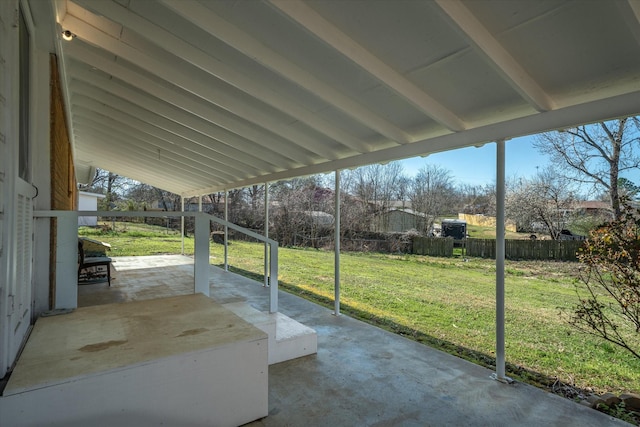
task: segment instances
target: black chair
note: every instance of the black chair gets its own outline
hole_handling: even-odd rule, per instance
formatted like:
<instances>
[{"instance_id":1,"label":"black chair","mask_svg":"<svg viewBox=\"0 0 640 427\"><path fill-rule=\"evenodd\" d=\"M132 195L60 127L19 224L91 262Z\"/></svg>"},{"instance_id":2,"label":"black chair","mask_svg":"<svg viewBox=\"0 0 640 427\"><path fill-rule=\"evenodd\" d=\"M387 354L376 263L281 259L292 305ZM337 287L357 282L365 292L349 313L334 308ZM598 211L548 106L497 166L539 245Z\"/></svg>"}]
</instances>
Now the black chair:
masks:
<instances>
[{"instance_id":1,"label":"black chair","mask_svg":"<svg viewBox=\"0 0 640 427\"><path fill-rule=\"evenodd\" d=\"M111 265L112 259L108 257L104 256L96 257L85 257L83 246L83 242L79 239L78 246L79 259L78 276L78 281L80 284L81 271L93 267L106 266L107 279L110 287L111 273ZM93 276L93 273L86 273L87 278Z\"/></svg>"}]
</instances>

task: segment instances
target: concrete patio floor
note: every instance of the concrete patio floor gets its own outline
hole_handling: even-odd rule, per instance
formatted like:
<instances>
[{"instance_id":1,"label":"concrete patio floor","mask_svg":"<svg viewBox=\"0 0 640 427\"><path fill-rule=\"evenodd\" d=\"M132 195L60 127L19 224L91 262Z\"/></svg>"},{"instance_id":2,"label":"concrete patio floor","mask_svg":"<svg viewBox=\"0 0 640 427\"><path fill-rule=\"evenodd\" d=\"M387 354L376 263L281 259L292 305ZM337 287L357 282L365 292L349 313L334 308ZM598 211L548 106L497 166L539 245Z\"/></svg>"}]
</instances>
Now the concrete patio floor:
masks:
<instances>
[{"instance_id":1,"label":"concrete patio floor","mask_svg":"<svg viewBox=\"0 0 640 427\"><path fill-rule=\"evenodd\" d=\"M280 312L316 330L318 337L318 354L269 366L269 416L247 425L254 426L590 426L620 426L628 424L582 405L519 382L508 385L490 379L492 371L343 315L335 317L330 310L284 292L279 292ZM79 306L85 306L162 297L190 293L193 288L193 266L191 257L172 256L116 257L113 264L115 271L111 288L106 282L79 286ZM259 310L268 310L268 290L260 283L211 266L211 297L221 303L245 301Z\"/></svg>"}]
</instances>

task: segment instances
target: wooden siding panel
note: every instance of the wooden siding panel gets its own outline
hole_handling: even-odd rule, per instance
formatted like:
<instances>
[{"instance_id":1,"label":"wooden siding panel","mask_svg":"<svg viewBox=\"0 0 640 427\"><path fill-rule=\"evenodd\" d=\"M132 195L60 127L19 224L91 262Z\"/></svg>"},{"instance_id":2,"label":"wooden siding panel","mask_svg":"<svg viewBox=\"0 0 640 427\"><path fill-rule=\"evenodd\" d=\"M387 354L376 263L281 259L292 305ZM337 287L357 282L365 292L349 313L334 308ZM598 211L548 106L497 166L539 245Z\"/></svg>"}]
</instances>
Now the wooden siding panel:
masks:
<instances>
[{"instance_id":1,"label":"wooden siding panel","mask_svg":"<svg viewBox=\"0 0 640 427\"><path fill-rule=\"evenodd\" d=\"M51 210L75 210L77 206L77 189L71 144L67 124L64 101L56 55L51 55L50 60L51 75L50 84L51 109L50 114L50 145L51 155L50 159L51 187ZM56 240L57 226L56 221L52 218L51 223L50 248L50 307L56 306L54 300L55 293Z\"/></svg>"}]
</instances>

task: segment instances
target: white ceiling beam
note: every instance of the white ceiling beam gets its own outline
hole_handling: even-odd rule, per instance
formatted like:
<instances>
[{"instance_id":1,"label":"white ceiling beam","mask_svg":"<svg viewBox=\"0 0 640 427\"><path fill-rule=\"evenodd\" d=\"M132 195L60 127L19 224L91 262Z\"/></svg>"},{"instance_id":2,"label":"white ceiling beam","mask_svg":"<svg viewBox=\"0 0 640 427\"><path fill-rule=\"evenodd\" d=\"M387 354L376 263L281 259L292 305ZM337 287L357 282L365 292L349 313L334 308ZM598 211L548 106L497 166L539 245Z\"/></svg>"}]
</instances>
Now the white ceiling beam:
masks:
<instances>
[{"instance_id":1,"label":"white ceiling beam","mask_svg":"<svg viewBox=\"0 0 640 427\"><path fill-rule=\"evenodd\" d=\"M127 177L146 184L152 184L156 187L179 194L194 190L193 185L182 181L173 179L165 171L153 173L151 168L142 168L140 163L136 165L133 160L118 161L110 157L104 152L93 149L89 150L79 147L77 155L79 161L83 161L83 156L93 156L97 153L102 155L98 161L90 161L91 165L97 167L110 171L119 175Z\"/></svg>"},{"instance_id":2,"label":"white ceiling beam","mask_svg":"<svg viewBox=\"0 0 640 427\"><path fill-rule=\"evenodd\" d=\"M331 160L338 158L336 152L332 150L326 140L311 137L306 133L290 126L291 118L287 116L277 117L242 101L238 97L226 90L214 86L211 81L201 81L186 74L165 61L159 60L140 50L134 48L102 32L67 12L62 25L74 33L79 38L99 47L157 76L171 84L181 88L194 95L203 99L253 123L295 144L324 159Z\"/></svg>"},{"instance_id":3,"label":"white ceiling beam","mask_svg":"<svg viewBox=\"0 0 640 427\"><path fill-rule=\"evenodd\" d=\"M551 98L526 71L492 35L484 26L464 5L461 0L434 0L438 5L457 27L459 31L465 34L470 43L475 46L476 50L486 58L511 86L515 90L539 112L554 110L555 106Z\"/></svg>"},{"instance_id":4,"label":"white ceiling beam","mask_svg":"<svg viewBox=\"0 0 640 427\"><path fill-rule=\"evenodd\" d=\"M143 183L149 184L176 193L181 194L187 191L194 191L196 189L192 182L185 182L182 180L171 179L171 175L167 173L167 169L155 172L149 171L150 167L142 168L143 163L136 163L134 159L121 161L110 158L106 155L107 148L98 149L92 149L91 153L96 152L104 156L96 166L101 168ZM79 155L85 155L84 148L79 148ZM177 174L180 172L176 170L172 174ZM215 184L215 181L210 181L211 184ZM203 182L199 181L200 185Z\"/></svg>"},{"instance_id":5,"label":"white ceiling beam","mask_svg":"<svg viewBox=\"0 0 640 427\"><path fill-rule=\"evenodd\" d=\"M426 93L419 87L366 49L344 33L337 27L325 19L305 3L301 1L279 0L269 0L272 5L298 23L315 36L372 75L385 85L393 90L425 114L453 132L464 130L466 126L462 120Z\"/></svg>"},{"instance_id":6,"label":"white ceiling beam","mask_svg":"<svg viewBox=\"0 0 640 427\"><path fill-rule=\"evenodd\" d=\"M164 4L180 15L208 33L254 60L307 90L367 127L400 144L405 144L411 142L411 137L403 130L379 115L371 111L333 87L325 83L306 70L298 66L222 18L217 15L205 6L193 0L161 0Z\"/></svg>"},{"instance_id":7,"label":"white ceiling beam","mask_svg":"<svg viewBox=\"0 0 640 427\"><path fill-rule=\"evenodd\" d=\"M640 0L619 0L613 3L617 6L621 14L629 29L632 33L635 39L637 44L640 45Z\"/></svg>"},{"instance_id":8,"label":"white ceiling beam","mask_svg":"<svg viewBox=\"0 0 640 427\"><path fill-rule=\"evenodd\" d=\"M173 138L170 133L159 129L133 118L129 114L101 101L91 98L90 94L79 96L73 94L73 110L74 116L81 111L91 112L107 122L109 128L113 129L113 133L131 138L131 144L139 144L148 147L156 153L161 152L166 156L174 156L187 165L206 173L225 179L236 179L247 174L225 167L221 162L205 159L182 147L180 138Z\"/></svg>"},{"instance_id":9,"label":"white ceiling beam","mask_svg":"<svg viewBox=\"0 0 640 427\"><path fill-rule=\"evenodd\" d=\"M72 71L71 76L76 80L73 84L74 90L98 99L132 115L138 119L183 138L184 148L209 161L219 164L224 168L229 167L242 172L248 169L264 169L265 173L275 172L278 168L256 157L248 155L207 136L199 131L183 125L180 120L182 115L188 116L180 110L170 111L165 117L158 113L167 106L161 101L146 97L128 87L122 86L113 80L100 79L99 81L89 83L91 76L96 74L88 71ZM152 107L153 111L147 110L148 105ZM75 70L81 70L78 66Z\"/></svg>"},{"instance_id":10,"label":"white ceiling beam","mask_svg":"<svg viewBox=\"0 0 640 427\"><path fill-rule=\"evenodd\" d=\"M86 124L90 122L92 127L100 129L106 133L111 132L124 140L129 140L133 149L139 149L149 153L156 157L162 157L173 158L180 163L196 172L207 175L212 175L221 179L233 179L233 175L225 172L209 164L203 163L196 158L190 157L182 150L172 150L171 143L148 134L127 122L119 121L120 117L114 117L108 113L116 111L112 108L108 107L99 108L99 102L92 99L83 97L73 108L73 119ZM120 156L124 153L115 152L113 156Z\"/></svg>"},{"instance_id":11,"label":"white ceiling beam","mask_svg":"<svg viewBox=\"0 0 640 427\"><path fill-rule=\"evenodd\" d=\"M202 185L203 182L216 183L226 182L220 179L216 179L208 175L202 176L184 168L180 164L165 158L157 159L150 155L133 150L129 156L109 156L108 153L113 153L113 149L127 150L127 142L116 138L112 138L109 134L90 128L82 129L78 130L78 134L86 138L91 138L91 143L80 147L84 152L102 157L106 156L117 163L122 164L122 168L126 168L126 172L125 176L136 179L138 174L145 171L154 176L165 176L169 178L173 175L181 175L177 181L188 187L194 188L196 184ZM148 172L154 169L158 172Z\"/></svg>"},{"instance_id":12,"label":"white ceiling beam","mask_svg":"<svg viewBox=\"0 0 640 427\"><path fill-rule=\"evenodd\" d=\"M297 146L291 146L284 140L270 133L251 125L246 121L198 98L190 96L185 92L177 88L171 88L144 77L118 63L107 59L93 51L85 43L74 43L65 48L65 53L71 57L103 71L143 91L156 98L164 100L172 105L209 123L209 134L246 153L254 153L259 151L262 158L271 163L285 169L297 167L310 161L309 153Z\"/></svg>"},{"instance_id":13,"label":"white ceiling beam","mask_svg":"<svg viewBox=\"0 0 640 427\"><path fill-rule=\"evenodd\" d=\"M89 109L100 116L107 117L118 122L118 127L114 128L114 132L120 132L134 138L141 143L154 146L156 150L162 150L165 155L176 155L190 160L199 169L226 175L228 177L236 177L245 175L248 168L230 167L229 163L211 156L211 153L204 152L180 136L173 137L169 130L154 127L155 125L139 120L140 116L133 116L137 119L130 119L130 115L135 114L135 110L129 110L126 105L115 103L111 100L105 100L106 96L96 97L96 91L78 87L74 93L74 113L82 108Z\"/></svg>"},{"instance_id":14,"label":"white ceiling beam","mask_svg":"<svg viewBox=\"0 0 640 427\"><path fill-rule=\"evenodd\" d=\"M361 153L370 151L371 147L366 143L343 130L335 127L318 115L308 110L303 106L270 89L268 85L247 77L223 62L211 56L161 27L134 13L119 4L112 2L100 2L84 0L76 0L76 2L134 31L149 40L159 44L163 49L208 73L294 118L306 124L310 127L355 151Z\"/></svg>"},{"instance_id":15,"label":"white ceiling beam","mask_svg":"<svg viewBox=\"0 0 640 427\"><path fill-rule=\"evenodd\" d=\"M154 113L161 117L174 123L181 129L180 135L192 141L211 153L195 149L193 150L209 158L228 158L242 165L265 169L266 172L273 172L282 168L269 162L255 154L255 146L252 147L253 155L241 150L215 137L218 129L207 122L167 103L162 100L134 90L115 79L95 79L95 74L80 67L77 67L70 72L72 77L97 87L129 102L148 112L147 107L152 106ZM215 135L210 135L212 130Z\"/></svg>"},{"instance_id":16,"label":"white ceiling beam","mask_svg":"<svg viewBox=\"0 0 640 427\"><path fill-rule=\"evenodd\" d=\"M82 149L90 148L95 149L97 145L111 151L111 156L119 160L132 159L134 163L139 161L140 167L144 164L149 165L150 160L154 166L166 170L178 170L182 175L198 180L225 182L227 179L197 167L192 163L180 156L142 144L133 137L119 132L115 132L112 127L101 124L99 119L92 112L84 110L74 114L74 119L78 121L74 131L77 137L83 137ZM114 155L114 148L120 151Z\"/></svg>"},{"instance_id":17,"label":"white ceiling beam","mask_svg":"<svg viewBox=\"0 0 640 427\"><path fill-rule=\"evenodd\" d=\"M99 159L91 162L99 166L108 162L122 165L120 171L126 166L126 171L125 176L135 179L143 172L148 172L152 170L157 170L157 176L169 176L183 187L193 186L193 182L216 182L215 180L207 179L198 175L182 169L180 165L165 159L157 159L150 155L133 151L136 155L117 157L109 156L113 151L114 147L123 150L127 150L127 143L118 139L111 138L109 134L101 133L90 128L79 130L79 134L91 140L91 143L79 147L79 152L83 153L82 157L99 155Z\"/></svg>"},{"instance_id":18,"label":"white ceiling beam","mask_svg":"<svg viewBox=\"0 0 640 427\"><path fill-rule=\"evenodd\" d=\"M640 0L628 0L628 3L632 11L634 18L635 16L636 23L640 24Z\"/></svg>"}]
</instances>

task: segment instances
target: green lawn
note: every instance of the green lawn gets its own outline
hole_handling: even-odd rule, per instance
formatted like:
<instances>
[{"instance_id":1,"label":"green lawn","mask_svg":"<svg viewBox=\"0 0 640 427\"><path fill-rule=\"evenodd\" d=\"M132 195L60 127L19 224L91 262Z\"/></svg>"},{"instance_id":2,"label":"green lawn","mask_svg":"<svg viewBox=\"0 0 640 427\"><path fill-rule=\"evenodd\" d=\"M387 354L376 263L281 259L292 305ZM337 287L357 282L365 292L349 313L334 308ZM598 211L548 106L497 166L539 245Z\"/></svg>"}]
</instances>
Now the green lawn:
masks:
<instances>
[{"instance_id":1,"label":"green lawn","mask_svg":"<svg viewBox=\"0 0 640 427\"><path fill-rule=\"evenodd\" d=\"M436 258L423 256L352 253L342 253L341 258L341 300L343 313L354 316L427 344L486 366L493 366L495 354L495 261L473 258ZM536 385L549 386L557 380L581 388L590 388L597 392L640 392L640 361L611 345L571 330L560 313L575 304L574 276L579 264L555 262L508 262L506 278L506 352L508 375ZM279 279L281 288L333 308L334 282L333 252L318 250L279 248ZM112 244L111 256L180 253L180 235L161 233L156 234L130 230L124 233L89 236ZM229 262L232 270L256 278L263 272L264 245L234 241L229 247ZM211 244L212 264L221 265L223 261L223 245ZM193 254L193 239L186 239L186 253Z\"/></svg>"}]
</instances>

